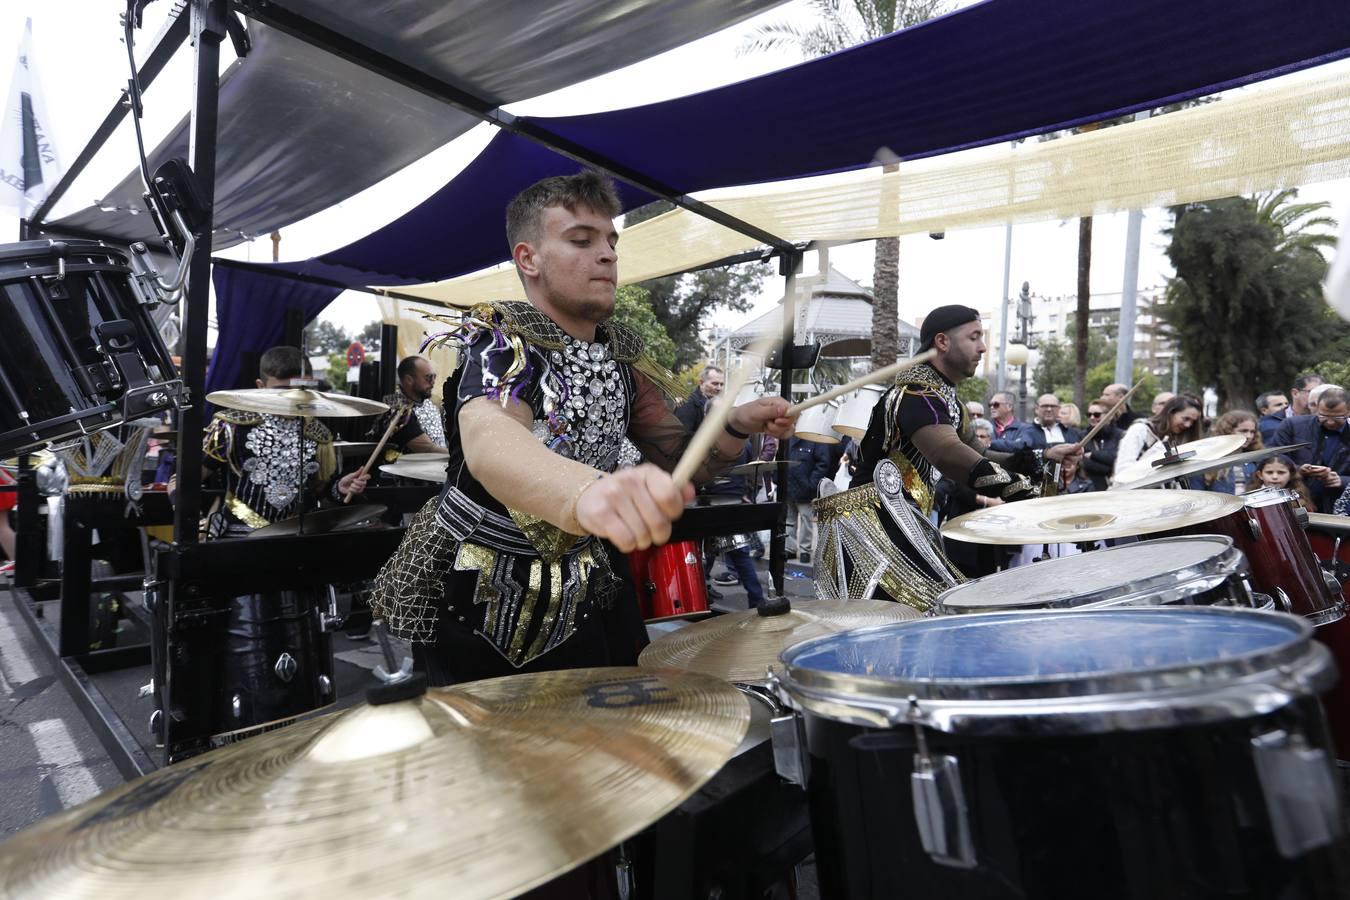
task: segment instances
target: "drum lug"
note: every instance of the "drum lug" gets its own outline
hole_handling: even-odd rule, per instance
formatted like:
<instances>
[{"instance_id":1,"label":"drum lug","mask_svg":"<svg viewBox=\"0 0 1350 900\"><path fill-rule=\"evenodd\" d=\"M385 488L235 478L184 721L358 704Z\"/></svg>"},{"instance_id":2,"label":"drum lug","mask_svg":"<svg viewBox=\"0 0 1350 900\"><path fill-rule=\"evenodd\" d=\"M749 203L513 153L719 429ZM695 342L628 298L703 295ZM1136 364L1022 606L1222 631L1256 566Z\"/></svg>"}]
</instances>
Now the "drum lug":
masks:
<instances>
[{"instance_id":1,"label":"drum lug","mask_svg":"<svg viewBox=\"0 0 1350 900\"><path fill-rule=\"evenodd\" d=\"M1254 540L1260 542L1263 538L1263 532L1258 519L1249 512L1247 518L1248 528L1251 535Z\"/></svg>"},{"instance_id":2,"label":"drum lug","mask_svg":"<svg viewBox=\"0 0 1350 900\"><path fill-rule=\"evenodd\" d=\"M332 695L332 683L330 678L326 675L320 674L318 680L318 685L322 696L327 697Z\"/></svg>"},{"instance_id":3,"label":"drum lug","mask_svg":"<svg viewBox=\"0 0 1350 900\"><path fill-rule=\"evenodd\" d=\"M293 656L288 652L283 652L277 659L273 669L274 673L279 679L285 683L290 683L299 670L299 664Z\"/></svg>"},{"instance_id":4,"label":"drum lug","mask_svg":"<svg viewBox=\"0 0 1350 900\"><path fill-rule=\"evenodd\" d=\"M321 631L328 632L339 630L344 621L344 617L340 616L336 588L330 584L327 588L328 600L328 610L318 610L319 623Z\"/></svg>"},{"instance_id":5,"label":"drum lug","mask_svg":"<svg viewBox=\"0 0 1350 900\"><path fill-rule=\"evenodd\" d=\"M953 755L930 755L925 730L916 720L914 726L918 751L914 757L914 770L911 774L911 787L915 819L923 848L936 863L957 868L974 868L977 864L970 827L969 814L960 777L959 762ZM916 701L911 697L909 718L913 720L921 716Z\"/></svg>"},{"instance_id":6,"label":"drum lug","mask_svg":"<svg viewBox=\"0 0 1350 900\"><path fill-rule=\"evenodd\" d=\"M800 720L796 714L790 712L786 715L775 717L770 720L770 734L775 770L780 777L793 784L804 786L806 782L806 763L803 757Z\"/></svg>"},{"instance_id":7,"label":"drum lug","mask_svg":"<svg viewBox=\"0 0 1350 900\"><path fill-rule=\"evenodd\" d=\"M1301 735L1275 730L1252 738L1253 757L1278 850L1287 859L1295 859L1313 850L1332 844L1342 835L1342 823L1338 787L1335 782L1331 761L1323 749L1310 747Z\"/></svg>"},{"instance_id":8,"label":"drum lug","mask_svg":"<svg viewBox=\"0 0 1350 900\"><path fill-rule=\"evenodd\" d=\"M1273 596L1277 606L1282 611L1288 613L1293 613L1293 604L1291 599L1287 593L1281 587L1275 587Z\"/></svg>"}]
</instances>

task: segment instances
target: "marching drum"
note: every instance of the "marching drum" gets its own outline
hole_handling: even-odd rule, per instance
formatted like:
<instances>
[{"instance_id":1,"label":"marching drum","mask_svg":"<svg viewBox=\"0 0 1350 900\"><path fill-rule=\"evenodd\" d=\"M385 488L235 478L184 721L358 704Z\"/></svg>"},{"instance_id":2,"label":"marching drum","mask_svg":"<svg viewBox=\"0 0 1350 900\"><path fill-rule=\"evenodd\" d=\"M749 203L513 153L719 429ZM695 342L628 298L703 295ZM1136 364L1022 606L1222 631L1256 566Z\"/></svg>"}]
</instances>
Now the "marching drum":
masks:
<instances>
[{"instance_id":1,"label":"marching drum","mask_svg":"<svg viewBox=\"0 0 1350 900\"><path fill-rule=\"evenodd\" d=\"M215 702L212 743L217 746L284 725L300 715L330 706L336 698L330 630L337 627L336 598L330 587L307 590L278 590L235 597L229 608Z\"/></svg>"},{"instance_id":2,"label":"marching drum","mask_svg":"<svg viewBox=\"0 0 1350 900\"><path fill-rule=\"evenodd\" d=\"M1313 552L1299 515L1301 509L1297 492L1268 488L1243 495L1244 507L1221 518L1179 530L1178 534L1222 534L1232 538L1235 545L1246 556L1254 589L1275 597L1277 608L1305 617L1315 625L1328 624L1344 617L1344 603L1338 595L1340 589L1330 587Z\"/></svg>"},{"instance_id":3,"label":"marching drum","mask_svg":"<svg viewBox=\"0 0 1350 900\"><path fill-rule=\"evenodd\" d=\"M796 757L807 788L822 896L958 898L1298 898L1343 897L1350 880L1350 853L1324 720L1316 694L1336 677L1329 652L1312 639L1312 626L1298 617L1215 607L1172 609L1050 610L932 618L812 639L784 651L779 696L798 711Z\"/></svg>"},{"instance_id":4,"label":"marching drum","mask_svg":"<svg viewBox=\"0 0 1350 900\"><path fill-rule=\"evenodd\" d=\"M638 595L643 620L650 622L672 619L687 619L710 615L699 542L693 541L679 541L628 554L631 576Z\"/></svg>"},{"instance_id":5,"label":"marching drum","mask_svg":"<svg viewBox=\"0 0 1350 900\"><path fill-rule=\"evenodd\" d=\"M0 279L6 300L0 307L0 334L4 335L6 351L0 358L0 456L85 434L177 405L183 388L163 342L133 284L133 274L124 251L95 241L25 241L0 247Z\"/></svg>"},{"instance_id":6,"label":"marching drum","mask_svg":"<svg viewBox=\"0 0 1350 900\"><path fill-rule=\"evenodd\" d=\"M1008 611L1018 609L1081 609L1117 606L1154 606L1217 605L1246 607L1263 606L1270 599L1255 600L1246 582L1247 563L1230 538L1218 534L1138 542L1078 555L1061 557L1011 569L963 583L944 592L934 601L937 614Z\"/></svg>"}]
</instances>

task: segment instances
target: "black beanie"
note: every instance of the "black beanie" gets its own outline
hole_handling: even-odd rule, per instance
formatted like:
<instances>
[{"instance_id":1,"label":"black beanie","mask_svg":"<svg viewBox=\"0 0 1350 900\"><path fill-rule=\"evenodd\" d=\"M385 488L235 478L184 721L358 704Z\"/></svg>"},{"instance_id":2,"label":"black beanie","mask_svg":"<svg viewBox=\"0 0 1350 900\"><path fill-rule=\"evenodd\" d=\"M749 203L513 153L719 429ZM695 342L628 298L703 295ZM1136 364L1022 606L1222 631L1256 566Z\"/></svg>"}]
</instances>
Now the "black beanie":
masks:
<instances>
[{"instance_id":1,"label":"black beanie","mask_svg":"<svg viewBox=\"0 0 1350 900\"><path fill-rule=\"evenodd\" d=\"M925 317L921 328L919 353L931 348L937 333L944 333L973 321L980 320L980 313L971 307L960 305L947 305L936 308Z\"/></svg>"}]
</instances>

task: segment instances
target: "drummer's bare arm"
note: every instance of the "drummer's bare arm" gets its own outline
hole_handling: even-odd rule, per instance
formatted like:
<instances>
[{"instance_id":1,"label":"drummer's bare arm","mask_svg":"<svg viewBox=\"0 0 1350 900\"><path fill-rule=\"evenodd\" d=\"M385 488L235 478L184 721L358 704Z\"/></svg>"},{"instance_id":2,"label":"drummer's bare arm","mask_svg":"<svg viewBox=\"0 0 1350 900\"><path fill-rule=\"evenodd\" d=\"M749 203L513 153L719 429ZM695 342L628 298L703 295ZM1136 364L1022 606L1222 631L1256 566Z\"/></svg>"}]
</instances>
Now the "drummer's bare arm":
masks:
<instances>
[{"instance_id":1,"label":"drummer's bare arm","mask_svg":"<svg viewBox=\"0 0 1350 900\"><path fill-rule=\"evenodd\" d=\"M418 453L444 451L446 448L437 444L424 433L418 435L407 443L403 448L404 452L413 453Z\"/></svg>"},{"instance_id":2,"label":"drummer's bare arm","mask_svg":"<svg viewBox=\"0 0 1350 900\"><path fill-rule=\"evenodd\" d=\"M637 391L628 436L646 460L668 472L675 467L691 436L680 421L667 407L658 388L642 374L636 373ZM794 432L795 420L783 416L788 404L780 398L763 398L735 408L728 423L729 427L743 434L762 432L784 440ZM715 449L694 474L693 482L703 483L719 476L732 467L744 448L745 438L737 437L724 429L717 437Z\"/></svg>"},{"instance_id":3,"label":"drummer's bare arm","mask_svg":"<svg viewBox=\"0 0 1350 900\"><path fill-rule=\"evenodd\" d=\"M594 534L611 541L623 553L665 542L669 538L671 522L682 514L685 503L693 500L693 486L677 489L668 474L649 464L607 475L549 450L530 431L534 418L529 406L510 399L505 405L485 396L467 401L457 415L465 462L471 474L500 502L514 510L538 517L572 534Z\"/></svg>"}]
</instances>

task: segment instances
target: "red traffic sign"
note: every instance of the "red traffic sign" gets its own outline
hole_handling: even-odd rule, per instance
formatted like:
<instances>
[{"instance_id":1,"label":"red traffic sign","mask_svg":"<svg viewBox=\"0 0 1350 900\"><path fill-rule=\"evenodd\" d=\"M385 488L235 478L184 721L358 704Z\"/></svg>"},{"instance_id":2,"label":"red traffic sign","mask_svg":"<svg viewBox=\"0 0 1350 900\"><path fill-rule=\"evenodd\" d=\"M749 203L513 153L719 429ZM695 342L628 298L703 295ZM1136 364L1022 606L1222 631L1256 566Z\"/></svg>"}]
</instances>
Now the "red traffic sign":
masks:
<instances>
[{"instance_id":1,"label":"red traffic sign","mask_svg":"<svg viewBox=\"0 0 1350 900\"><path fill-rule=\"evenodd\" d=\"M365 359L365 350L363 345L359 342L352 342L346 352L346 360L349 368L357 368L362 365Z\"/></svg>"}]
</instances>

